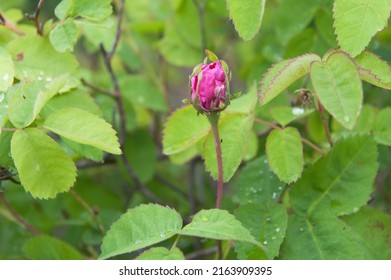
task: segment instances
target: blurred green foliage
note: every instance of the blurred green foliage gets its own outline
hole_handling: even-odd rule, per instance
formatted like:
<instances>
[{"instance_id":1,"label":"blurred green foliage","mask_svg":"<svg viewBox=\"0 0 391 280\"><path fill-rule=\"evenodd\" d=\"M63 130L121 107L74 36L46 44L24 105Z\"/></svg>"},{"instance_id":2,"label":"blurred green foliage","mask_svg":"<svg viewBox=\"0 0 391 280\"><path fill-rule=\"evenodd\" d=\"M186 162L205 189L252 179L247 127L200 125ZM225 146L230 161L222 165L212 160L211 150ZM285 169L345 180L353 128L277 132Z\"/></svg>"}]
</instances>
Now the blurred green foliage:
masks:
<instances>
[{"instance_id":1,"label":"blurred green foliage","mask_svg":"<svg viewBox=\"0 0 391 280\"><path fill-rule=\"evenodd\" d=\"M55 138L75 162L78 170L76 183L70 192L58 194L54 200L36 200L18 184L17 171L10 157L10 130L0 133L0 165L13 175L16 181L2 179L0 187L0 259L81 258L98 259L103 237L113 223L126 211L143 203L156 202L173 207L188 224L188 218L200 210L214 208L215 184L200 158L202 141L191 142L192 148L170 156L163 155L162 136L168 116L182 106L182 100L189 96L188 79L192 68L204 59L204 49L210 49L229 64L232 75L231 92L247 94L255 93L254 87L272 64L307 53L314 53L321 57L329 50L338 46L333 26L333 0L270 0L266 2L262 23L258 34L250 41L243 40L235 30L225 0L126 0L118 48L112 59L113 72L117 75L125 109L127 141L124 146L124 156L133 168L131 173L119 156L105 155L101 162L102 154L60 138ZM121 1L112 1L113 15L108 5L102 8L101 13L90 13L82 7L68 11L66 4L72 0L46 1L40 14L46 46L52 44L51 50L61 58L68 55L73 57L53 66L47 52L43 53L28 40L37 36L34 23L25 18L24 14L34 14L38 1L27 0L1 0L0 14L27 37L22 36L0 24L0 52L3 47L16 58L23 48L27 54L31 51L29 69L20 68L15 77L19 80L41 77L40 71L23 74L36 66L48 71L41 78L48 78L54 72L62 71L76 59L79 65L66 83L68 93L56 96L47 103L33 125L38 125L54 111L70 107L76 107L101 116L119 132L121 125L121 116L116 106L116 100L109 96L113 90L112 79L106 68L100 49L111 50L116 39L118 9ZM324 150L328 148L327 138L313 100L306 103L296 91L302 87L313 88L304 76L267 104L252 107L238 101L236 111L236 124L249 113L240 111L241 106L251 107L251 130L242 138L251 137L248 148L227 144L237 139L223 139L226 151L242 148L232 171L233 180L225 185L223 208L236 215L261 244L275 237L272 231L286 230L288 224L287 238L294 241L280 246L284 237L282 233L272 243L268 258L317 258L317 254L301 252L300 242L305 242L306 237L296 235L309 221L296 214L287 218L282 203L292 211L290 203L300 204L295 192L284 196L283 183L266 167L265 144L270 128L252 119L256 118L275 123L281 121L281 111L289 107L298 107L307 111L300 120L290 116L282 118L284 126L290 123L301 135ZM363 82L364 107L353 132L386 131L378 134L379 168L374 183L365 190L371 193L370 205L344 219L354 233L345 234L347 240L358 235L364 240L370 234L358 221L369 224L368 215L375 215L390 231L391 188L390 115L386 107L391 107L391 95L387 90ZM391 59L391 29L389 25L374 36L367 49L389 63ZM214 242L183 236L178 245L185 256L204 248L212 247ZM226 258L265 258L263 254L247 244L239 243L236 251L230 251ZM261 206L250 204L269 200L257 196L250 198L254 181L270 186L268 194L274 205ZM357 256L351 246L344 244L351 255L340 255L327 251L325 258L391 258L390 253L378 254L370 247L371 254ZM330 118L329 123L333 139L337 140L352 133ZM304 169L323 155L304 145ZM262 227L269 214L276 218L276 224L265 225L265 231L248 219L250 214L263 220ZM6 120L5 108L1 102L9 97L0 91L0 119L2 127L12 127ZM332 215L323 225L337 231L343 227L340 220ZM163 257L182 258L180 250L172 256L161 248L149 254ZM20 217L44 235L38 238L16 217ZM385 237L380 231L376 231L376 248L382 248ZM135 251L115 258L135 258L143 251ZM213 163L213 146L210 142L208 155L202 156ZM259 166L265 177L258 178L254 165ZM172 237L159 245L169 247L173 242ZM196 121L199 117L195 112L188 121ZM36 254L43 247L48 254ZM251 32L243 34L246 39L251 38ZM193 123L182 124L191 130ZM320 230L319 236L331 234ZM234 132L242 132L238 126ZM383 117L375 121L380 113ZM234 117L228 113L227 119Z\"/></svg>"}]
</instances>

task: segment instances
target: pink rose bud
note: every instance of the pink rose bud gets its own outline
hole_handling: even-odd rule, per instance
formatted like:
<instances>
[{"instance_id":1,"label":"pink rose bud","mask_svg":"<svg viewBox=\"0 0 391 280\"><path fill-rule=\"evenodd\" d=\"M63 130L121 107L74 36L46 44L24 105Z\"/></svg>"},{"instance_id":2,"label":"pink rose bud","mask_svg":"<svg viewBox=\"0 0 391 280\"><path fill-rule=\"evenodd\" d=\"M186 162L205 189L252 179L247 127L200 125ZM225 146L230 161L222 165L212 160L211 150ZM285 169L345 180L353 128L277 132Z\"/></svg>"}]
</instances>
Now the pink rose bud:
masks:
<instances>
[{"instance_id":1,"label":"pink rose bud","mask_svg":"<svg viewBox=\"0 0 391 280\"><path fill-rule=\"evenodd\" d=\"M197 66L196 67L191 78L191 102L196 109L201 113L219 112L227 106L229 102L229 94L227 89L228 85L228 79L220 61L218 60L208 64L203 63Z\"/></svg>"}]
</instances>

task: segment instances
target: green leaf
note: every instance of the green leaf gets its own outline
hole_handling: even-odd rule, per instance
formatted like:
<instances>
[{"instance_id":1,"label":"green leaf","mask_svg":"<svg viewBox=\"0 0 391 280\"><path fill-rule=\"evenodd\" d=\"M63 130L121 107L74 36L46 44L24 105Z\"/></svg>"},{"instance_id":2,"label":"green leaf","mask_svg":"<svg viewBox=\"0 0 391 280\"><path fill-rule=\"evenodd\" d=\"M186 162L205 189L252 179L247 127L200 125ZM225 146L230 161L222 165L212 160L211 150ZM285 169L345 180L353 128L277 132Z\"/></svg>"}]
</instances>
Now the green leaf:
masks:
<instances>
[{"instance_id":1,"label":"green leaf","mask_svg":"<svg viewBox=\"0 0 391 280\"><path fill-rule=\"evenodd\" d=\"M182 252L176 247L175 247L170 250L164 247L156 247L148 250L144 252L135 259L138 260L184 260L185 258Z\"/></svg>"},{"instance_id":2,"label":"green leaf","mask_svg":"<svg viewBox=\"0 0 391 280\"><path fill-rule=\"evenodd\" d=\"M215 53L207 49L206 48L205 52L210 61L217 62L215 61L219 61L219 59Z\"/></svg>"},{"instance_id":3,"label":"green leaf","mask_svg":"<svg viewBox=\"0 0 391 280\"><path fill-rule=\"evenodd\" d=\"M229 105L224 112L249 114L253 112L257 104L257 91L256 84L253 84L249 89L247 93L243 94L242 94L237 98L231 100Z\"/></svg>"},{"instance_id":4,"label":"green leaf","mask_svg":"<svg viewBox=\"0 0 391 280\"><path fill-rule=\"evenodd\" d=\"M156 146L153 139L148 131L139 129L132 133L125 143L124 152L128 159L136 174L141 182L145 183L152 179L157 165L157 151ZM147 163L149 164L142 164Z\"/></svg>"},{"instance_id":5,"label":"green leaf","mask_svg":"<svg viewBox=\"0 0 391 280\"><path fill-rule=\"evenodd\" d=\"M62 140L65 145L71 149L76 153L81 156L91 160L99 162L103 161L103 157L104 155L102 150L91 146L78 143L63 137L62 136Z\"/></svg>"},{"instance_id":6,"label":"green leaf","mask_svg":"<svg viewBox=\"0 0 391 280\"><path fill-rule=\"evenodd\" d=\"M311 63L321 60L319 56L315 54L307 54L291 59L285 60L273 65L265 74L262 79L259 91L259 99L261 104L263 105L269 102L294 82L303 76L309 73Z\"/></svg>"},{"instance_id":7,"label":"green leaf","mask_svg":"<svg viewBox=\"0 0 391 280\"><path fill-rule=\"evenodd\" d=\"M272 205L280 196L283 190L285 184L281 182L273 172L269 168L267 160L265 156L262 156L252 161L239 171L237 176L233 179L232 185L237 196L238 196L240 205L255 203L256 204L268 206Z\"/></svg>"},{"instance_id":8,"label":"green leaf","mask_svg":"<svg viewBox=\"0 0 391 280\"><path fill-rule=\"evenodd\" d=\"M248 161L252 159L257 155L258 149L258 139L257 135L254 130L251 130L249 135L248 140L247 146L245 152L244 156L243 154L243 159L244 161Z\"/></svg>"},{"instance_id":9,"label":"green leaf","mask_svg":"<svg viewBox=\"0 0 391 280\"><path fill-rule=\"evenodd\" d=\"M66 18L67 17L72 4L72 0L62 0L56 7L54 11L55 14L57 18L61 20Z\"/></svg>"},{"instance_id":10,"label":"green leaf","mask_svg":"<svg viewBox=\"0 0 391 280\"><path fill-rule=\"evenodd\" d=\"M11 153L15 163L22 184L26 191L31 193L32 197L43 198L53 198L59 193L68 191L74 184L76 177L76 168L72 160L56 142L40 130L33 128L28 128L23 130L17 130L13 135L11 142Z\"/></svg>"},{"instance_id":11,"label":"green leaf","mask_svg":"<svg viewBox=\"0 0 391 280\"><path fill-rule=\"evenodd\" d=\"M195 214L191 222L177 233L181 235L192 236L221 240L233 240L246 242L254 244L260 247L260 245L245 227L231 214L227 210L213 209L208 210L202 210Z\"/></svg>"},{"instance_id":12,"label":"green leaf","mask_svg":"<svg viewBox=\"0 0 391 280\"><path fill-rule=\"evenodd\" d=\"M358 71L354 62L346 53L338 51L328 57L326 61L322 62L314 62L311 67L311 77L315 92L320 101L325 108L340 124L349 129L353 128L360 113L363 100L363 93L361 80Z\"/></svg>"},{"instance_id":13,"label":"green leaf","mask_svg":"<svg viewBox=\"0 0 391 280\"><path fill-rule=\"evenodd\" d=\"M181 1L175 11L172 21L175 32L183 43L193 48L201 50L201 44L202 40L198 13L195 5L193 1Z\"/></svg>"},{"instance_id":14,"label":"green leaf","mask_svg":"<svg viewBox=\"0 0 391 280\"><path fill-rule=\"evenodd\" d=\"M359 66L358 69L360 73L362 79L367 82L379 87L390 90L391 88L391 68L389 64L376 55L368 51L365 51L355 58L356 61Z\"/></svg>"},{"instance_id":15,"label":"green leaf","mask_svg":"<svg viewBox=\"0 0 391 280\"><path fill-rule=\"evenodd\" d=\"M290 183L296 181L300 176L302 172L304 163L303 156L303 150L300 133L296 128L288 127L280 130L275 129L268 135L266 143L266 152L270 167L280 180L286 183Z\"/></svg>"},{"instance_id":16,"label":"green leaf","mask_svg":"<svg viewBox=\"0 0 391 280\"><path fill-rule=\"evenodd\" d=\"M294 215L289 217L287 230L285 240L282 247L281 254L282 259L295 260L341 260L348 259L355 260L365 258L360 245L349 227L335 217L329 217L322 219L307 218Z\"/></svg>"},{"instance_id":17,"label":"green leaf","mask_svg":"<svg viewBox=\"0 0 391 280\"><path fill-rule=\"evenodd\" d=\"M15 74L15 70L14 63L13 63L11 55L9 54L7 50L0 46L0 92L3 91L7 91L9 87L11 87L12 86Z\"/></svg>"},{"instance_id":18,"label":"green leaf","mask_svg":"<svg viewBox=\"0 0 391 280\"><path fill-rule=\"evenodd\" d=\"M227 7L229 12L229 16L232 20L238 33L240 37L247 41L252 39L258 32L261 26L263 16L265 7L266 0L255 0L249 1L244 5L241 1L233 0L227 0Z\"/></svg>"},{"instance_id":19,"label":"green leaf","mask_svg":"<svg viewBox=\"0 0 391 280\"><path fill-rule=\"evenodd\" d=\"M106 50L110 50L113 46L115 40L116 32L116 22L114 17L109 17L97 25L96 22L82 21L75 21L79 26L83 33L86 39L94 46L97 51L99 50L101 43Z\"/></svg>"},{"instance_id":20,"label":"green leaf","mask_svg":"<svg viewBox=\"0 0 391 280\"><path fill-rule=\"evenodd\" d=\"M375 139L378 143L385 145L391 145L391 129L390 125L391 119L391 108L388 107L380 111L377 115L373 124L373 131Z\"/></svg>"},{"instance_id":21,"label":"green leaf","mask_svg":"<svg viewBox=\"0 0 391 280\"><path fill-rule=\"evenodd\" d=\"M194 145L192 146L186 150L183 151L169 156L170 159L172 163L177 165L181 165L187 162L193 158L198 154L199 150L197 145Z\"/></svg>"},{"instance_id":22,"label":"green leaf","mask_svg":"<svg viewBox=\"0 0 391 280\"><path fill-rule=\"evenodd\" d=\"M292 186L289 193L290 201L292 207L297 214L314 215L332 213L335 215L342 215L351 213L356 211L367 202L372 191L372 186L378 169L377 159L378 155L375 141L370 136L355 136L338 141L327 155L319 160L303 172L302 178Z\"/></svg>"},{"instance_id":23,"label":"green leaf","mask_svg":"<svg viewBox=\"0 0 391 280\"><path fill-rule=\"evenodd\" d=\"M268 258L272 259L278 256L281 243L284 239L287 226L288 217L284 206L277 204L267 206L260 204L249 204L239 207L235 212L235 216L245 227L249 229L252 235L256 237L256 240L263 244L266 248L265 252ZM235 249L238 254L239 259L260 259L263 257L262 252L258 248L251 244L237 242L235 247Z\"/></svg>"},{"instance_id":24,"label":"green leaf","mask_svg":"<svg viewBox=\"0 0 391 280\"><path fill-rule=\"evenodd\" d=\"M165 30L163 39L159 42L159 48L160 52L165 59L170 63L176 66L184 66L193 67L202 61L201 51L199 49L187 44L177 33L175 27L171 24L165 24Z\"/></svg>"},{"instance_id":25,"label":"green leaf","mask_svg":"<svg viewBox=\"0 0 391 280\"><path fill-rule=\"evenodd\" d=\"M77 108L81 110L86 111L99 116L102 116L102 113L99 107L95 102L94 98L93 98L88 94L84 91L80 90L74 90L63 94L54 96L53 98L48 101L39 114L44 118L47 118L51 114L58 110L68 108Z\"/></svg>"},{"instance_id":26,"label":"green leaf","mask_svg":"<svg viewBox=\"0 0 391 280\"><path fill-rule=\"evenodd\" d=\"M6 94L0 91L0 126L1 128L4 127L4 126L8 120L8 105L9 101L8 101L10 93L8 93ZM0 132L0 137L3 131L1 129Z\"/></svg>"},{"instance_id":27,"label":"green leaf","mask_svg":"<svg viewBox=\"0 0 391 280\"><path fill-rule=\"evenodd\" d=\"M14 163L11 157L11 141L13 133L12 131L2 131L0 135L0 166L7 167L13 167ZM7 121L6 123L0 127L10 128L13 127L10 123L10 122Z\"/></svg>"},{"instance_id":28,"label":"green leaf","mask_svg":"<svg viewBox=\"0 0 391 280\"><path fill-rule=\"evenodd\" d=\"M29 126L36 118L44 106L63 86L68 76L61 76L50 82L42 81L38 81L22 83L17 84L13 89L13 93L9 101L9 108L8 112L9 118L13 125L18 128L23 128Z\"/></svg>"},{"instance_id":29,"label":"green leaf","mask_svg":"<svg viewBox=\"0 0 391 280\"><path fill-rule=\"evenodd\" d=\"M200 139L204 137L209 133L211 129L210 125L205 116L198 115L194 108L190 105L181 108L175 111L168 119L165 125L163 132L163 150L164 154L168 155L172 155L186 150L196 144Z\"/></svg>"},{"instance_id":30,"label":"green leaf","mask_svg":"<svg viewBox=\"0 0 391 280\"><path fill-rule=\"evenodd\" d=\"M99 259L106 259L117 255L134 251L168 239L175 235L182 226L182 219L176 211L170 208L152 204L142 205L135 208L128 210L128 212L122 215L111 227L104 238L101 249L102 249L102 253Z\"/></svg>"},{"instance_id":31,"label":"green leaf","mask_svg":"<svg viewBox=\"0 0 391 280\"><path fill-rule=\"evenodd\" d=\"M167 106L161 91L154 85L145 77L140 75L131 75L133 76L128 76L120 81L120 86L123 93L123 97L127 99L129 102L142 105L143 107L158 111L165 112L167 111Z\"/></svg>"},{"instance_id":32,"label":"green leaf","mask_svg":"<svg viewBox=\"0 0 391 280\"><path fill-rule=\"evenodd\" d=\"M342 217L342 220L353 229L351 230L359 236L360 241L365 249L366 259L375 260L389 260L391 257L390 234L391 230L391 217L374 208L367 206L361 208L359 212L351 215Z\"/></svg>"},{"instance_id":33,"label":"green leaf","mask_svg":"<svg viewBox=\"0 0 391 280\"><path fill-rule=\"evenodd\" d=\"M364 105L362 109L359 117L355 126L353 130L353 132L364 133L371 133L375 122L377 112L375 108L369 105ZM375 140L379 142L378 140L375 134ZM388 129L388 125L387 128L385 129Z\"/></svg>"},{"instance_id":34,"label":"green leaf","mask_svg":"<svg viewBox=\"0 0 391 280\"><path fill-rule=\"evenodd\" d=\"M277 35L281 42L285 44L292 38L305 28L310 22L314 16L322 0L295 0L294 2L290 1L282 1L278 9L275 21L276 21L276 27Z\"/></svg>"},{"instance_id":35,"label":"green leaf","mask_svg":"<svg viewBox=\"0 0 391 280\"><path fill-rule=\"evenodd\" d=\"M68 18L67 20L63 22L58 24L50 33L49 38L51 43L56 50L60 52L64 52L68 50L73 51L74 45L76 44L78 31L76 25L72 19Z\"/></svg>"},{"instance_id":36,"label":"green leaf","mask_svg":"<svg viewBox=\"0 0 391 280\"><path fill-rule=\"evenodd\" d=\"M228 182L235 173L243 159L247 146L249 135L251 131L253 122L253 115L233 114L229 114L223 117L222 117L219 123L219 134L221 141L221 146L223 162L223 174L224 182ZM202 153L202 157L204 158L206 170L210 172L213 178L218 179L218 173L216 151L213 133L209 133L205 140Z\"/></svg>"},{"instance_id":37,"label":"green leaf","mask_svg":"<svg viewBox=\"0 0 391 280\"><path fill-rule=\"evenodd\" d=\"M78 68L78 63L75 57L68 53L61 53L56 51L50 43L48 39L40 36L29 36L23 36L13 40L7 45L7 49L12 56L15 64L16 72L15 77L20 80L33 81L33 80L44 81L51 81L55 77L68 73L74 72Z\"/></svg>"},{"instance_id":38,"label":"green leaf","mask_svg":"<svg viewBox=\"0 0 391 280\"><path fill-rule=\"evenodd\" d=\"M74 108L69 108L67 109L62 109L57 111L52 114L45 120L44 127L45 128L57 134L79 143L92 146L113 154L121 154L121 151L116 134L116 132L109 123L97 116L82 110Z\"/></svg>"},{"instance_id":39,"label":"green leaf","mask_svg":"<svg viewBox=\"0 0 391 280\"><path fill-rule=\"evenodd\" d=\"M82 260L83 256L73 247L63 241L49 236L44 235L42 236L37 236L30 239L24 244L23 249L24 254L30 259L35 260Z\"/></svg>"},{"instance_id":40,"label":"green leaf","mask_svg":"<svg viewBox=\"0 0 391 280\"><path fill-rule=\"evenodd\" d=\"M302 118L308 115L313 112L314 112L314 109L309 109L298 107L279 106L275 106L275 107L270 108L270 113L274 120L276 120L280 125L285 126L291 122L300 118Z\"/></svg>"},{"instance_id":41,"label":"green leaf","mask_svg":"<svg viewBox=\"0 0 391 280\"><path fill-rule=\"evenodd\" d=\"M315 19L316 27L316 32L322 36L330 46L334 47L337 46L337 42L333 27L333 15L331 10L330 10L326 7L322 7L322 8L318 10L317 15Z\"/></svg>"},{"instance_id":42,"label":"green leaf","mask_svg":"<svg viewBox=\"0 0 391 280\"><path fill-rule=\"evenodd\" d=\"M361 53L368 44L373 36L387 25L387 21L390 15L390 11L391 5L385 0L335 0L333 11L335 20L334 25L338 41L342 49L354 57Z\"/></svg>"},{"instance_id":43,"label":"green leaf","mask_svg":"<svg viewBox=\"0 0 391 280\"><path fill-rule=\"evenodd\" d=\"M56 7L55 12L56 16L60 19L64 19L67 16L74 17L74 18L78 17L82 17L91 20L98 21L106 18L111 15L112 11L111 0L102 0L98 1L92 0L64 0Z\"/></svg>"}]
</instances>

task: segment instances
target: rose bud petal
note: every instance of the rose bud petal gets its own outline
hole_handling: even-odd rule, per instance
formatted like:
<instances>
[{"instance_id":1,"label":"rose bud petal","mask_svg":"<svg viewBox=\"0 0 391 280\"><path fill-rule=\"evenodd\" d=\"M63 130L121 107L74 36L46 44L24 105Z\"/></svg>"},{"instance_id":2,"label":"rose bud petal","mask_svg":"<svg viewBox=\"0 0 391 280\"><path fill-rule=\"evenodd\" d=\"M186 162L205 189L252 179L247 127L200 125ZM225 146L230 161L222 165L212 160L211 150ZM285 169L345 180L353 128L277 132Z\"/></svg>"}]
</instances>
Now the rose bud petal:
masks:
<instances>
[{"instance_id":1,"label":"rose bud petal","mask_svg":"<svg viewBox=\"0 0 391 280\"><path fill-rule=\"evenodd\" d=\"M220 61L216 61L209 64L203 64L201 68L198 66L197 70L193 71L193 75L191 77L191 101L193 105L199 112L203 113L218 112L224 109L228 105L226 101L228 95L227 90L227 85L228 79L226 74L224 71Z\"/></svg>"}]
</instances>

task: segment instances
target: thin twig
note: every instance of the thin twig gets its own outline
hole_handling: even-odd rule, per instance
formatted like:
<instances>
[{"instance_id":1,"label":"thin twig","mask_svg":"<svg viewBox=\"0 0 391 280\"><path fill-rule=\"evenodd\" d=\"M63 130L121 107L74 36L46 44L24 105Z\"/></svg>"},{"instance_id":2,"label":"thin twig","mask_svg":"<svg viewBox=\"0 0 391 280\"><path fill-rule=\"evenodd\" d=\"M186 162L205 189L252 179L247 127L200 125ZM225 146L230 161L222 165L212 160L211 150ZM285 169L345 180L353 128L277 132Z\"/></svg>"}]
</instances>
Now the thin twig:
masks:
<instances>
[{"instance_id":1,"label":"thin twig","mask_svg":"<svg viewBox=\"0 0 391 280\"><path fill-rule=\"evenodd\" d=\"M112 58L117 49L118 45L122 32L121 26L123 21L124 9L125 0L121 0L120 5L118 11L118 18L116 35L114 43L111 50L107 51L101 43L100 48L104 61L107 70L110 76L114 89L113 93L119 113L120 119L120 123L119 140L122 151L123 151L123 147L126 141L126 118L124 105L121 90L119 84L118 79L112 67ZM163 204L163 202L152 193L148 189L139 179L133 170L125 154L123 152L121 155L121 160L123 163L127 172L135 183L137 189L145 196L156 203Z\"/></svg>"},{"instance_id":2,"label":"thin twig","mask_svg":"<svg viewBox=\"0 0 391 280\"><path fill-rule=\"evenodd\" d=\"M113 96L115 98L120 118L120 123L119 140L121 147L124 145L126 136L126 118L124 106L120 88L118 80L116 75L113 70L111 62L103 45L101 43L100 48L103 55L105 64L111 78L114 87Z\"/></svg>"},{"instance_id":3,"label":"thin twig","mask_svg":"<svg viewBox=\"0 0 391 280\"><path fill-rule=\"evenodd\" d=\"M301 141L305 144L307 145L319 153L323 155L326 155L326 153L317 146L305 138L303 137L301 137Z\"/></svg>"},{"instance_id":4,"label":"thin twig","mask_svg":"<svg viewBox=\"0 0 391 280\"><path fill-rule=\"evenodd\" d=\"M36 228L32 225L16 212L6 199L4 193L0 192L0 203L2 203L9 212L14 219L23 227L30 232L35 235L41 235L42 233Z\"/></svg>"},{"instance_id":5,"label":"thin twig","mask_svg":"<svg viewBox=\"0 0 391 280\"><path fill-rule=\"evenodd\" d=\"M186 261L187 260L198 259L200 257L210 255L216 253L218 249L217 250L217 246L216 246L208 248L199 250L189 254L185 256Z\"/></svg>"},{"instance_id":6,"label":"thin twig","mask_svg":"<svg viewBox=\"0 0 391 280\"><path fill-rule=\"evenodd\" d=\"M162 183L168 188L172 190L183 197L186 198L188 197L187 193L183 191L176 186L172 183L163 177L157 174L155 178Z\"/></svg>"},{"instance_id":7,"label":"thin twig","mask_svg":"<svg viewBox=\"0 0 391 280\"><path fill-rule=\"evenodd\" d=\"M95 91L97 91L103 93L108 96L112 98L114 98L113 93L109 90L93 84L88 81L84 79L81 79L81 82L86 86L90 88Z\"/></svg>"},{"instance_id":8,"label":"thin twig","mask_svg":"<svg viewBox=\"0 0 391 280\"><path fill-rule=\"evenodd\" d=\"M2 25L11 31L21 36L25 35L25 33L17 28L14 24L10 22L5 18L3 14L0 13L0 25Z\"/></svg>"},{"instance_id":9,"label":"thin twig","mask_svg":"<svg viewBox=\"0 0 391 280\"><path fill-rule=\"evenodd\" d=\"M212 114L207 116L210 123L211 124L212 132L214 139L215 146L218 171L218 183L217 190L216 203L215 207L218 209L221 208L221 204L223 193L223 163L222 159L221 140L219 134L218 125L219 115L215 114Z\"/></svg>"},{"instance_id":10,"label":"thin twig","mask_svg":"<svg viewBox=\"0 0 391 280\"><path fill-rule=\"evenodd\" d=\"M305 144L307 145L316 151L323 155L325 155L325 152L323 151L317 146L311 142L307 139L303 137L301 137L301 141ZM277 125L263 120L258 118L255 118L254 121L260 123L273 129L282 130L282 128ZM268 134L270 131L269 129Z\"/></svg>"},{"instance_id":11,"label":"thin twig","mask_svg":"<svg viewBox=\"0 0 391 280\"><path fill-rule=\"evenodd\" d=\"M46 0L40 0L37 6L35 13L32 15L26 14L26 18L30 20L34 21L36 28L38 34L42 36L43 34L43 25L39 20L39 16L43 6Z\"/></svg>"},{"instance_id":12,"label":"thin twig","mask_svg":"<svg viewBox=\"0 0 391 280\"><path fill-rule=\"evenodd\" d=\"M96 225L102 235L103 236L104 236L106 232L103 225L100 221L97 215L97 211L92 209L84 199L78 195L74 189L70 189L70 194L85 208L92 218Z\"/></svg>"},{"instance_id":13,"label":"thin twig","mask_svg":"<svg viewBox=\"0 0 391 280\"><path fill-rule=\"evenodd\" d=\"M16 131L19 129L17 128L11 128L3 127L2 126L1 131Z\"/></svg>"},{"instance_id":14,"label":"thin twig","mask_svg":"<svg viewBox=\"0 0 391 280\"><path fill-rule=\"evenodd\" d=\"M199 0L193 0L193 2L197 10L199 20L201 37L201 48L202 56L204 56L204 53L207 48L206 32L205 21L205 9L207 0L203 0L197 1Z\"/></svg>"},{"instance_id":15,"label":"thin twig","mask_svg":"<svg viewBox=\"0 0 391 280\"><path fill-rule=\"evenodd\" d=\"M125 154L124 153L121 155L121 159L127 172L130 176L134 182L137 189L147 198L155 203L159 204L164 205L165 203L151 192L139 179L131 167L131 166Z\"/></svg>"},{"instance_id":16,"label":"thin twig","mask_svg":"<svg viewBox=\"0 0 391 280\"><path fill-rule=\"evenodd\" d=\"M263 120L258 118L256 118L253 120L264 125L272 128L275 129L281 130L282 128L277 125L274 124Z\"/></svg>"},{"instance_id":17,"label":"thin twig","mask_svg":"<svg viewBox=\"0 0 391 280\"><path fill-rule=\"evenodd\" d=\"M116 100L116 102L120 117L120 133L119 138L121 147L124 145L126 136L126 118L124 106L122 96L117 77L113 70L112 65L112 58L117 49L120 38L122 33L122 29L121 27L123 19L124 9L125 0L121 0L120 5L118 12L118 19L115 40L111 49L111 50L107 51L101 43L100 49L104 59L105 66L108 71L112 81L114 89L113 96Z\"/></svg>"}]
</instances>

